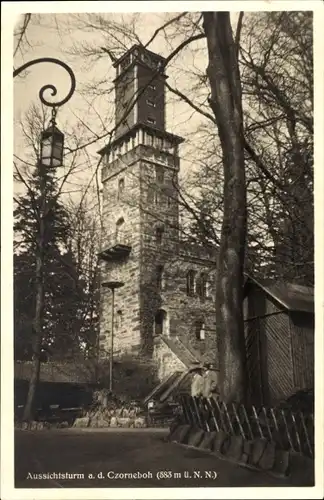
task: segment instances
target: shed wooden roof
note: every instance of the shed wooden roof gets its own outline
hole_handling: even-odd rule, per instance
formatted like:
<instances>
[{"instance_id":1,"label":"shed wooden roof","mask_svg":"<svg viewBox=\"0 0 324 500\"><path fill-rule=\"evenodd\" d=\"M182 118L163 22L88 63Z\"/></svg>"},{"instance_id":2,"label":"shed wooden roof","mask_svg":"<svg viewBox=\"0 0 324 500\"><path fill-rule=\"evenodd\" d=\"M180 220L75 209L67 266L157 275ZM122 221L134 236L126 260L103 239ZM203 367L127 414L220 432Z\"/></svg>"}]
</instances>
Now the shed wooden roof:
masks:
<instances>
[{"instance_id":1,"label":"shed wooden roof","mask_svg":"<svg viewBox=\"0 0 324 500\"><path fill-rule=\"evenodd\" d=\"M267 294L274 299L288 310L294 312L299 312L314 313L314 288L293 283L285 283L272 280L257 280L251 277L247 277L247 281L253 282L262 289Z\"/></svg>"}]
</instances>

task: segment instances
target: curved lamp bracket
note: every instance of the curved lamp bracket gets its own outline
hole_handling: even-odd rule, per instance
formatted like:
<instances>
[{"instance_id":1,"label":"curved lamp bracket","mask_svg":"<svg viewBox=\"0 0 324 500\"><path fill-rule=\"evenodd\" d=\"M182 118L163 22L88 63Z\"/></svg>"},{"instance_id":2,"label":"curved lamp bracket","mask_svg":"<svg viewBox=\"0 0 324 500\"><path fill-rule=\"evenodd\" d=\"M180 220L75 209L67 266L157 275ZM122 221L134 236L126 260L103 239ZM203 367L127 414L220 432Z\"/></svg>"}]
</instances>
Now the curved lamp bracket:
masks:
<instances>
[{"instance_id":1,"label":"curved lamp bracket","mask_svg":"<svg viewBox=\"0 0 324 500\"><path fill-rule=\"evenodd\" d=\"M76 81L75 76L71 68L65 63L57 59L48 57L49 58L40 58L29 61L13 71L13 76L14 78L20 74L23 71L31 66L44 62L47 63L53 63L58 65L64 68L69 74L71 81L71 87L66 97L60 101L54 102L49 101L44 97L44 93L50 89L52 97L53 96L57 95L57 90L55 86L51 84L44 85L39 92L39 98L43 104L49 107L55 108L61 106L67 102L72 96L75 90L76 85Z\"/></svg>"}]
</instances>

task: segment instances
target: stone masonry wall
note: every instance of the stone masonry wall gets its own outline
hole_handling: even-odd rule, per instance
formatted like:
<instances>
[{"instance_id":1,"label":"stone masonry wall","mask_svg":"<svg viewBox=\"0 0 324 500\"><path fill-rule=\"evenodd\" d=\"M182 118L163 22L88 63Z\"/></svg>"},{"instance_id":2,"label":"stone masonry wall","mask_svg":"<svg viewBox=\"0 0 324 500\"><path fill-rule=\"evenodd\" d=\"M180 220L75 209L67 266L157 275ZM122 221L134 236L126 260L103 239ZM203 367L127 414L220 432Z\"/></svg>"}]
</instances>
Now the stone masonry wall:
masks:
<instances>
[{"instance_id":1,"label":"stone masonry wall","mask_svg":"<svg viewBox=\"0 0 324 500\"><path fill-rule=\"evenodd\" d=\"M215 275L214 268L209 261L191 261L168 254L167 257L152 251L151 255L146 251L145 266L141 273L141 306L142 318L141 323L146 335L148 345L153 345L155 336L154 319L157 312L162 309L165 314L165 322L162 334L172 337L178 336L182 342L192 350L202 362L211 362L217 365L216 328L216 321L214 304L215 296ZM196 271L198 277L203 272L209 275L209 296L203 300L196 293L192 296L187 296L187 273L190 269ZM196 335L196 324L198 320L205 324L205 340L199 340ZM164 262L162 287L159 291L156 280L157 266Z\"/></svg>"},{"instance_id":2,"label":"stone masonry wall","mask_svg":"<svg viewBox=\"0 0 324 500\"><path fill-rule=\"evenodd\" d=\"M139 321L140 311L139 289L140 269L140 209L137 202L139 195L139 162L134 163L126 169L121 161L113 163L112 175L103 181L103 221L104 225L102 247L108 247L115 235L116 222L123 217L124 222L120 236L122 243L124 239L131 247L130 255L107 262L101 262L101 283L110 280L117 280L123 282L124 286L115 291L114 316L114 352L116 356L120 353L133 351L140 343ZM100 353L101 358L105 358L109 355L110 349L111 322L112 314L111 306L112 294L108 288L101 290L100 335L99 339ZM124 181L124 189L122 193L118 193L118 184L121 177ZM130 163L134 158L129 153L124 160Z\"/></svg>"},{"instance_id":3,"label":"stone masonry wall","mask_svg":"<svg viewBox=\"0 0 324 500\"><path fill-rule=\"evenodd\" d=\"M107 274L114 278L118 272L118 278L124 282L124 286L115 290L114 311L114 351L115 355L121 354L127 352L134 352L140 344L140 301L138 288L139 276L139 264L134 253L133 256L123 263L115 264L109 267L109 273L106 265L106 273L101 274ZM104 358L108 356L110 351L111 319L112 315L112 295L110 289L105 289L101 295L101 312L100 335L100 343L101 357Z\"/></svg>"},{"instance_id":4,"label":"stone masonry wall","mask_svg":"<svg viewBox=\"0 0 324 500\"><path fill-rule=\"evenodd\" d=\"M161 339L156 339L154 344L152 360L157 370L157 376L160 382L176 371L183 371L187 368L172 351Z\"/></svg>"}]
</instances>

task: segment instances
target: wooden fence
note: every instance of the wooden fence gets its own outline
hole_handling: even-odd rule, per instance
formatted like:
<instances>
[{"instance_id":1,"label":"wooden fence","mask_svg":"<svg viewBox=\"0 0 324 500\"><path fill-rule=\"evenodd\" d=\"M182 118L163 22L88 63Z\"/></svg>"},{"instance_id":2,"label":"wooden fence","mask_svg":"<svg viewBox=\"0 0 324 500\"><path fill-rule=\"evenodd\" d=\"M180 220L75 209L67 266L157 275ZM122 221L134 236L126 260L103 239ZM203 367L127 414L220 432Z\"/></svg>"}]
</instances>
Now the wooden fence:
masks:
<instances>
[{"instance_id":1,"label":"wooden fence","mask_svg":"<svg viewBox=\"0 0 324 500\"><path fill-rule=\"evenodd\" d=\"M181 395L182 418L186 423L207 431L222 431L230 435L240 435L246 440L252 440L260 438L275 442L278 447L285 450L291 450L312 458L314 457L314 414L305 414L301 412L292 412L286 409L261 407L257 408L253 406L247 407L241 404L228 404L212 398L192 397L188 395Z\"/></svg>"}]
</instances>

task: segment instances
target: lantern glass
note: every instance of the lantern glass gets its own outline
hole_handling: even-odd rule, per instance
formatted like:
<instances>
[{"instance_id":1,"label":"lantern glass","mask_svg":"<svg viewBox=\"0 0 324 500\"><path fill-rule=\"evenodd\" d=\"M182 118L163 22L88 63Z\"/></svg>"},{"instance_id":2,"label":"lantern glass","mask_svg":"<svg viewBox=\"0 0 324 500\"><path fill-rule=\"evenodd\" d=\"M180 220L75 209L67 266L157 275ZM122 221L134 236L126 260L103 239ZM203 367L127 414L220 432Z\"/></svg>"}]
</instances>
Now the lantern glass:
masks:
<instances>
[{"instance_id":1,"label":"lantern glass","mask_svg":"<svg viewBox=\"0 0 324 500\"><path fill-rule=\"evenodd\" d=\"M42 165L52 168L55 168L61 166L63 161L64 134L54 125L52 125L42 133L41 140L41 161Z\"/></svg>"}]
</instances>

